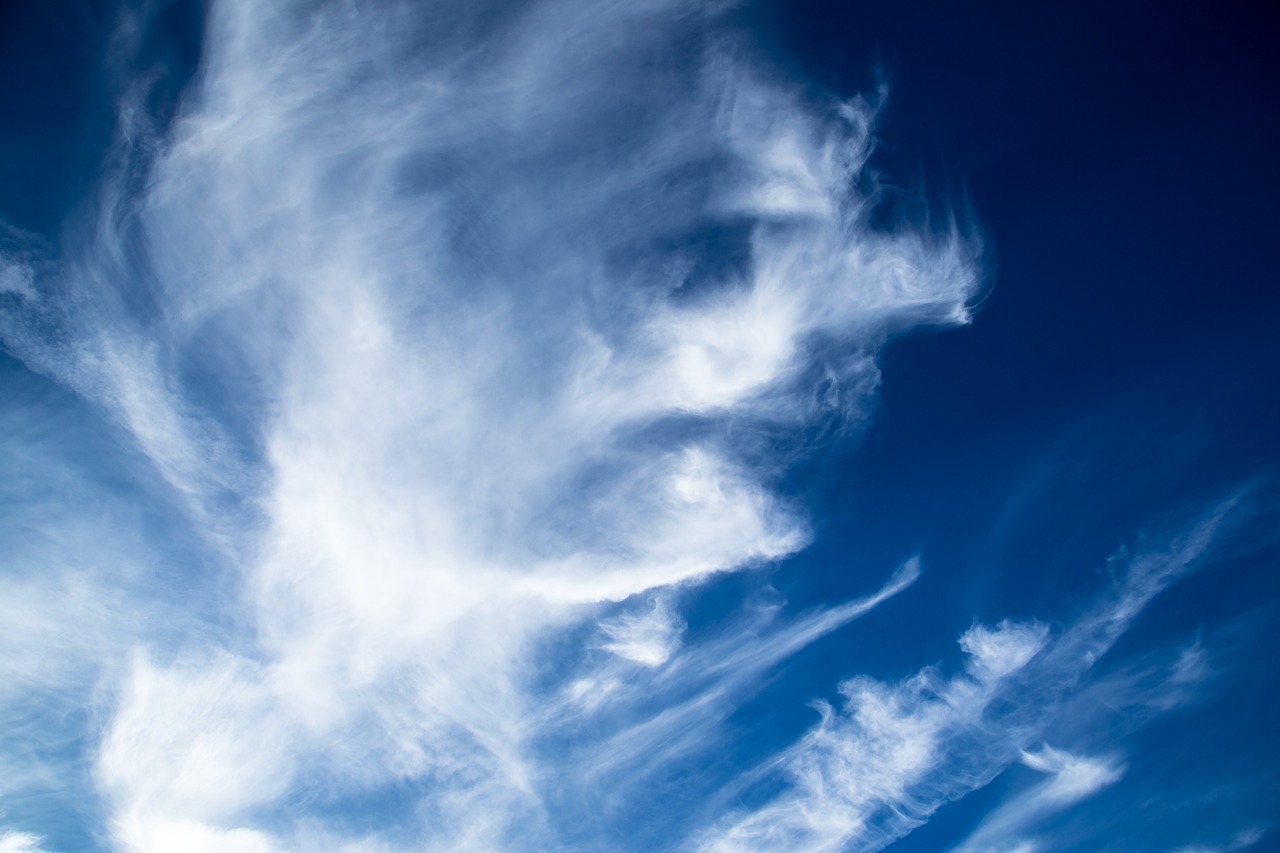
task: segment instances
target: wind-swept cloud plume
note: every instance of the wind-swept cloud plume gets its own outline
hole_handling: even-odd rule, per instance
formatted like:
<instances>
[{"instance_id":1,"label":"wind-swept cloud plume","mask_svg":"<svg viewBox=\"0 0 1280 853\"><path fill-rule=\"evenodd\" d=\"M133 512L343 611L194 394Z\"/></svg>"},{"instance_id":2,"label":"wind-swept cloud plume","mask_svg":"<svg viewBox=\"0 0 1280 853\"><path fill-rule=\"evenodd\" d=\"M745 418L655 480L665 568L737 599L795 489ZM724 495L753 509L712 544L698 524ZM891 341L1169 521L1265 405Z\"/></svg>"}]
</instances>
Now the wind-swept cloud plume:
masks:
<instances>
[{"instance_id":1,"label":"wind-swept cloud plume","mask_svg":"<svg viewBox=\"0 0 1280 853\"><path fill-rule=\"evenodd\" d=\"M551 805L558 771L544 743L596 733L612 744L662 730L686 708L718 702L720 718L770 663L863 611L834 611L773 628L713 676L690 665L709 653L683 644L674 588L793 555L810 537L803 508L779 492L774 432L857 417L878 380L874 357L887 335L922 324L964 323L977 279L974 243L954 230L872 228L867 197L854 188L872 145L873 102L815 104L751 64L714 7L654 2L615 6L554 1L501 9L480 5L211 3L201 68L171 126L145 121L146 86L122 85L122 143L90 233L73 232L55 254L13 249L4 266L2 335L9 350L101 411L138 454L128 475L196 538L183 546L220 577L208 615L178 642L106 620L107 648L151 647L116 660L93 777L122 849L274 849L366 843L449 849L525 848L568 843ZM636 667L665 679L669 709L639 702L616 667ZM389 796L400 816L376 839L358 826L358 801ZM94 650L47 641L31 659L102 665ZM165 584L195 589L176 565ZM611 786L628 777L625 760L612 769ZM608 705L613 723L587 723Z\"/></svg>"}]
</instances>

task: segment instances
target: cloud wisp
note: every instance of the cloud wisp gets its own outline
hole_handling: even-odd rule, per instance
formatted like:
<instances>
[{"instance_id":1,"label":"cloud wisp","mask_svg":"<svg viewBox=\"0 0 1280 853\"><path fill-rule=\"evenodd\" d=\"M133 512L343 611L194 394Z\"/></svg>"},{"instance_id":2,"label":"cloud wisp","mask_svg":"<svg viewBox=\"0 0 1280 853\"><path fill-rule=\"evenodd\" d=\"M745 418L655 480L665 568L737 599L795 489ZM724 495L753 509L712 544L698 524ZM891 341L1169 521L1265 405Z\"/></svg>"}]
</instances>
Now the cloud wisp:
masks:
<instances>
[{"instance_id":1,"label":"cloud wisp","mask_svg":"<svg viewBox=\"0 0 1280 853\"><path fill-rule=\"evenodd\" d=\"M1024 837L1038 822L1077 803L1119 780L1124 774L1124 766L1114 760L1075 755L1046 746L1035 752L1023 752L1021 760L1024 765L1048 775L1048 779L1019 794L990 814L975 831L956 848L957 853L982 853L986 851L1003 851L1007 853L1032 853L1043 848L1040 844Z\"/></svg>"},{"instance_id":2,"label":"cloud wisp","mask_svg":"<svg viewBox=\"0 0 1280 853\"><path fill-rule=\"evenodd\" d=\"M1039 818L1066 807L1120 778L1123 766L1110 759L1089 759L1035 745L1065 702L1076 691L1087 673L1153 597L1202 559L1228 520L1237 500L1220 505L1166 548L1127 557L1122 577L1087 611L1055 637L1044 623L1004 621L992 628L976 624L958 640L966 655L964 672L946 679L933 667L893 685L858 676L841 684L842 707L820 703L820 723L764 769L763 778L784 780L782 791L754 808L730 815L704 834L701 847L708 851L793 851L880 850L927 821L938 808L988 783L1016 760L1051 775L1051 779L996 811L959 850L1033 850L1033 843L1015 836Z\"/></svg>"}]
</instances>

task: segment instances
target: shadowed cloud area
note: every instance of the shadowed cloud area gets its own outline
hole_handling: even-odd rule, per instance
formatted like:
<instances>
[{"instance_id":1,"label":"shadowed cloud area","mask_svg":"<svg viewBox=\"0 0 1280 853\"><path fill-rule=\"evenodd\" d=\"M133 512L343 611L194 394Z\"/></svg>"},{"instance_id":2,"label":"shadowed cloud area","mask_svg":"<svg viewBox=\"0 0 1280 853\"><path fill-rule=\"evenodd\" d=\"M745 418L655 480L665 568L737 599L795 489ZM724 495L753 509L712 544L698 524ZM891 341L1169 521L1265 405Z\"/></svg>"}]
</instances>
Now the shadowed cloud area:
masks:
<instances>
[{"instance_id":1,"label":"shadowed cloud area","mask_svg":"<svg viewBox=\"0 0 1280 853\"><path fill-rule=\"evenodd\" d=\"M1247 850L1274 840L1276 738L1262 708L1274 697L1275 521L1274 404L1255 401L1275 371L1274 347L1229 280L1211 327L1176 352L1151 338L1149 360L1111 351L1107 321L1055 341L1031 301L1063 298L1018 267L1020 234L988 165L966 153L939 170L924 151L912 110L935 113L894 38L903 26L926 48L945 24L822 8L675 2L410 3L393 0L74 4L64 19L26 3L9 10L5 90L26 91L2 117L8 187L0 196L0 437L0 853L224 851L818 851ZM1019 370L1097 390L1026 401ZM1215 348L1218 368L1252 364L1210 393L1194 354ZM1184 737L1207 719L1229 728L1197 748ZM1168 394L1172 383L1216 414L1196 417ZM1066 345L1082 355L1072 370L1037 354ZM1141 278L1117 305L1164 286ZM1091 348L1117 366L1101 377Z\"/></svg>"}]
</instances>

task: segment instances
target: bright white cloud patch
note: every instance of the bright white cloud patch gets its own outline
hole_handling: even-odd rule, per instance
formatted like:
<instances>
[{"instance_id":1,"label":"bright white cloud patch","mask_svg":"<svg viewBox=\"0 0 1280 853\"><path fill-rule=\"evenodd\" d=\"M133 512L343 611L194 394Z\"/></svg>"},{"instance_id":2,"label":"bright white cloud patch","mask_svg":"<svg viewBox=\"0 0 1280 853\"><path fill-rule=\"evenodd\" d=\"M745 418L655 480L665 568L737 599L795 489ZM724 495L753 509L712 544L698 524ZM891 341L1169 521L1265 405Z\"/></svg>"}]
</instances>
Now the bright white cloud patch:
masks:
<instances>
[{"instance_id":1,"label":"bright white cloud patch","mask_svg":"<svg viewBox=\"0 0 1280 853\"><path fill-rule=\"evenodd\" d=\"M989 851L1035 850L1052 847L1023 837L1035 828L1036 823L1094 794L1119 780L1124 774L1125 767L1114 759L1080 756L1044 746L1037 751L1024 751L1021 756L1023 765L1049 775L1047 780L1020 794L994 811L956 850L977 853Z\"/></svg>"},{"instance_id":2,"label":"bright white cloud patch","mask_svg":"<svg viewBox=\"0 0 1280 853\"><path fill-rule=\"evenodd\" d=\"M139 138L145 90L125 87L118 172L104 180L98 225L41 268L15 256L0 267L4 346L100 414L143 514L90 517L111 489L72 465L14 528L39 533L12 561L57 559L47 572L6 577L0 624L19 652L2 666L58 707L83 711L56 743L76 742L111 844L124 851L451 850L603 849L621 845L609 818L722 743L724 723L778 662L906 589L921 572L915 558L868 597L791 619L775 604L744 603L716 630L688 637L680 597L724 573L760 568L799 552L813 536L803 506L779 488L789 451L815 425L860 418L879 381L875 356L889 335L920 326L966 323L977 280L975 242L954 229L872 227L866 186L874 103L821 103L753 66L710 4L544 2L497 10L486 4L214 1L200 71L163 139ZM667 829L671 843L717 850L810 850L882 846L1013 761L1037 731L1037 703L1051 707L1196 549L1137 564L1116 597L1054 638L1038 621L976 625L961 638L966 672L948 678L929 668L896 684L851 677L819 723L771 764L787 778L785 791L754 810L691 808ZM51 788L36 756L4 794ZM75 629L54 631L41 617L58 598ZM709 233L730 234L738 253L699 249ZM0 850L35 850L35 837L9 832ZM1082 790L1063 764L1051 783ZM4 694L9 720L25 700ZM69 464L53 459L32 480Z\"/></svg>"},{"instance_id":3,"label":"bright white cloud patch","mask_svg":"<svg viewBox=\"0 0 1280 853\"><path fill-rule=\"evenodd\" d=\"M1044 647L1048 633L1047 627L1039 624L1015 625L1005 620L995 630L977 624L959 639L962 649L969 655L966 665L970 673L977 679L982 682L997 680L1021 668Z\"/></svg>"},{"instance_id":4,"label":"bright white cloud patch","mask_svg":"<svg viewBox=\"0 0 1280 853\"><path fill-rule=\"evenodd\" d=\"M35 834L13 831L0 832L0 853L44 853L44 848L41 847L41 838Z\"/></svg>"},{"instance_id":5,"label":"bright white cloud patch","mask_svg":"<svg viewBox=\"0 0 1280 853\"><path fill-rule=\"evenodd\" d=\"M612 620L601 623L601 630L610 640L602 647L621 657L646 666L659 666L667 661L678 644L683 626L678 617L662 599L655 599L650 610L635 615L625 614Z\"/></svg>"}]
</instances>

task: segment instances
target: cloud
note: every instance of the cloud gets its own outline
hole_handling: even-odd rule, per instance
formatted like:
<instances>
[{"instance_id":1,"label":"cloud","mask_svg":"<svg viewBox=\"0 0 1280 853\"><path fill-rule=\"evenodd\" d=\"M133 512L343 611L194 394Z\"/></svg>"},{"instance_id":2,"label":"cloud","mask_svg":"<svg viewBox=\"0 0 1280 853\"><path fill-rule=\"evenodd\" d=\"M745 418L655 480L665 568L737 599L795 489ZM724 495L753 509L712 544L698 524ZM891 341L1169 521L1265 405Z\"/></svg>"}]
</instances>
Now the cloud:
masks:
<instances>
[{"instance_id":1,"label":"cloud","mask_svg":"<svg viewBox=\"0 0 1280 853\"><path fill-rule=\"evenodd\" d=\"M43 839L35 834L7 830L0 832L0 853L44 853L44 849L41 845Z\"/></svg>"},{"instance_id":2,"label":"cloud","mask_svg":"<svg viewBox=\"0 0 1280 853\"><path fill-rule=\"evenodd\" d=\"M879 590L869 595L786 622L775 609L760 610L752 620L736 622L729 630L675 654L655 681L640 680L611 666L593 670L570 686L570 702L597 714L599 729L577 760L588 780L607 775L625 776L634 782L648 774L696 761L720 743L720 725L758 686L765 673L801 649L862 616L915 583L921 573L919 558L911 558L900 567Z\"/></svg>"},{"instance_id":3,"label":"cloud","mask_svg":"<svg viewBox=\"0 0 1280 853\"><path fill-rule=\"evenodd\" d=\"M1123 575L1099 600L1054 638L1044 624L1003 622L994 627L975 625L959 639L966 656L963 673L945 679L932 667L894 685L859 676L841 684L841 707L820 703L821 722L762 769L762 777L781 784L781 792L715 823L698 840L706 851L768 851L879 850L924 823L941 806L987 784L1015 760L1052 775L1051 779L997 811L961 849L1036 849L1033 841L1017 837L1031 820L1070 804L1117 780L1124 770L1115 760L1081 758L1046 748L1029 751L1096 662L1122 634L1152 598L1203 557L1226 525L1237 502L1234 498L1214 508L1166 546L1126 557Z\"/></svg>"},{"instance_id":4,"label":"cloud","mask_svg":"<svg viewBox=\"0 0 1280 853\"><path fill-rule=\"evenodd\" d=\"M1004 620L994 630L977 624L960 638L960 646L967 654L966 666L970 674L979 681L986 682L997 680L1022 668L1044 646L1048 633L1047 627L1039 624L1016 625Z\"/></svg>"},{"instance_id":5,"label":"cloud","mask_svg":"<svg viewBox=\"0 0 1280 853\"><path fill-rule=\"evenodd\" d=\"M649 612L638 615L625 614L613 620L602 622L600 626L602 631L610 640L602 648L625 659L650 667L660 666L668 660L678 645L684 624L663 599L655 599Z\"/></svg>"},{"instance_id":6,"label":"cloud","mask_svg":"<svg viewBox=\"0 0 1280 853\"><path fill-rule=\"evenodd\" d=\"M1004 851L1039 848L1034 842L1023 838L1039 821L1088 797L1119 780L1124 775L1125 767L1115 759L1080 756L1043 746L1039 751L1022 753L1022 763L1035 770L1049 774L1050 778L1019 794L987 816L975 831L955 849L959 851Z\"/></svg>"},{"instance_id":7,"label":"cloud","mask_svg":"<svg viewBox=\"0 0 1280 853\"><path fill-rule=\"evenodd\" d=\"M32 269L26 264L18 262L7 262L0 270L0 294L12 294L25 299L34 299L38 297L33 285L34 277Z\"/></svg>"},{"instance_id":8,"label":"cloud","mask_svg":"<svg viewBox=\"0 0 1280 853\"><path fill-rule=\"evenodd\" d=\"M122 128L86 229L67 231L51 265L10 252L0 288L0 338L29 368L69 388L125 445L121 473L168 528L191 531L180 547L161 543L160 572L139 585L169 591L159 612L142 606L148 593L80 569L69 577L98 584L87 598L123 619L86 620L87 642L55 652L95 688L103 730L91 725L93 781L121 849L265 849L395 843L395 831L359 829L360 797L401 790L403 822L428 849L537 847L556 838L554 742L576 732L584 754L614 749L611 783L670 751L626 752L682 732L689 750L714 742L714 728L780 659L906 586L909 571L879 595L790 623L767 607L705 645L681 643L677 590L790 557L811 539L804 507L777 487L786 463L774 437L859 418L878 383L875 354L889 335L919 326L963 324L978 278L976 241L956 228L873 229L864 192L874 102L815 103L750 58L712 5L537 3L496 15L483 4L423 10L412 4L212 3L201 65L172 123L147 118L148 78L128 66L150 23L144 10L116 42ZM667 679L643 702L596 654ZM32 520L50 532L84 513L76 500ZM100 537L108 551L142 553L127 524ZM32 586L33 612L52 613L58 580ZM717 233L741 249L731 254L706 248Z\"/></svg>"},{"instance_id":9,"label":"cloud","mask_svg":"<svg viewBox=\"0 0 1280 853\"><path fill-rule=\"evenodd\" d=\"M1179 847L1173 853L1231 853L1235 851L1246 850L1260 843L1270 827L1262 826L1250 826L1240 830L1228 841L1223 844L1206 846L1198 845Z\"/></svg>"},{"instance_id":10,"label":"cloud","mask_svg":"<svg viewBox=\"0 0 1280 853\"><path fill-rule=\"evenodd\" d=\"M1005 661L1028 661L1044 647L1048 631L1043 625L1006 623L994 629L976 626L960 640L970 657L970 669L982 672L982 680L964 675L943 682L933 670L926 670L894 686L865 678L850 679L839 686L844 705L839 709L820 703L821 722L775 762L790 781L786 792L759 808L735 818L709 832L701 848L710 851L765 850L837 850L854 843L860 849L879 849L922 822L938 805L991 777L1009 748L1007 732L986 729L983 718L986 707L1000 694L1001 680L1017 671L1017 666L994 675L973 650L999 648Z\"/></svg>"},{"instance_id":11,"label":"cloud","mask_svg":"<svg viewBox=\"0 0 1280 853\"><path fill-rule=\"evenodd\" d=\"M68 229L51 263L8 248L0 272L0 340L29 368L73 395L67 431L12 444L3 460L26 484L6 502L29 500L21 546L5 550L5 635L20 651L4 665L39 701L4 694L4 720L49 712L69 721L16 769L32 778L63 774L106 811L100 831L121 851L594 849L643 844L617 835L656 781L690 785L704 807L625 825L712 849L827 849L850 842L881 847L1019 758L1052 712L1152 597L1193 564L1214 539L1213 518L1170 549L1139 554L1111 593L1057 636L1036 620L976 625L960 638L966 669L948 678L932 667L894 684L853 676L810 731L755 773L688 771L724 742L731 717L785 659L908 590L922 572L915 557L865 597L795 615L775 596L725 593L725 575L763 570L802 551L814 535L803 499L785 487L789 466L820 434L864 419L880 382L876 358L889 337L917 328L965 324L979 278L980 241L954 222L873 224L874 176L866 169L880 95L837 103L780 79L736 39L718 4L541 2L499 11L488 4L212 2L200 67L171 123L147 120L147 81L126 59L141 30L121 38L120 137L84 229ZM687 598L710 591L718 620L689 631ZM32 398L21 409L31 423L50 423L62 403ZM745 791L760 807L725 813L724 802Z\"/></svg>"}]
</instances>

